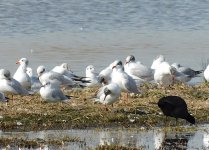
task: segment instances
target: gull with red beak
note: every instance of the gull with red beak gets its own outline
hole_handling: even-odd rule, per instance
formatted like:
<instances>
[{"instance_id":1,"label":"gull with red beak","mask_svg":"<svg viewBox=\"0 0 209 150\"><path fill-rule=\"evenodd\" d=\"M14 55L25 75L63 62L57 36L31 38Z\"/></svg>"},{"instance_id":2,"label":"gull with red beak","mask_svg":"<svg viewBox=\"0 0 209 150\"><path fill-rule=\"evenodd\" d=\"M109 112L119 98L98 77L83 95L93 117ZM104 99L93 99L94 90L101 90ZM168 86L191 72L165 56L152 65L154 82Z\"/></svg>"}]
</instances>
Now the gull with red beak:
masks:
<instances>
[{"instance_id":1,"label":"gull with red beak","mask_svg":"<svg viewBox=\"0 0 209 150\"><path fill-rule=\"evenodd\" d=\"M154 78L154 71L150 68L149 68L140 62L136 62L135 57L133 55L129 55L126 59L126 62L124 66L125 72L135 79L136 80L140 80L145 82L146 81L152 81Z\"/></svg>"},{"instance_id":2,"label":"gull with red beak","mask_svg":"<svg viewBox=\"0 0 209 150\"><path fill-rule=\"evenodd\" d=\"M28 60L25 58L21 58L20 60L15 63L20 65L16 71L13 77L13 78L19 82L22 86L24 88L28 90L32 89L31 88L31 80L28 74L26 73L28 64Z\"/></svg>"}]
</instances>

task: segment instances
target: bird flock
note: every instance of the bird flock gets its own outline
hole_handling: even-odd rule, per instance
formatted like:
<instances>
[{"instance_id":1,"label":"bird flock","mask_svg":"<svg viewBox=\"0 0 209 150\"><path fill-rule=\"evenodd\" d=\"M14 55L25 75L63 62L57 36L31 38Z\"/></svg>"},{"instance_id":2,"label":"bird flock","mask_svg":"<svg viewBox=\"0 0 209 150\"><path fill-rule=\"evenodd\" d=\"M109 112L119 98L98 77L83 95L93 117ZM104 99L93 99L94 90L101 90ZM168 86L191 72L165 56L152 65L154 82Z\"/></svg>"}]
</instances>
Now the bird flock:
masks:
<instances>
[{"instance_id":1,"label":"bird flock","mask_svg":"<svg viewBox=\"0 0 209 150\"><path fill-rule=\"evenodd\" d=\"M32 95L35 93L39 93L43 100L50 102L68 101L70 97L65 95L62 88L72 88L76 86L84 87L99 87L96 97L96 101L100 102L101 104L110 105L118 101L122 92L139 94L142 93L140 86L146 82L157 83L159 87L167 87L179 82L187 83L193 78L197 77L204 71L203 75L204 75L205 80L209 81L209 66L204 70L200 70L196 71L188 67L185 67L177 63L169 64L163 55L157 56L153 61L152 65L149 67L145 65L139 61L137 61L133 55L129 55L125 60L124 66L121 60L116 60L108 66L98 73L92 64L87 66L85 72L87 76L83 77L74 74L69 67L67 63L62 63L61 65L57 66L50 70L48 70L45 66L41 65L36 70L38 76L34 75L32 68L29 67L29 60L26 58L22 58L15 63L19 65L16 71L12 77L9 70L5 69L0 69L0 95L1 101L8 101L4 94ZM162 109L163 113L167 116L172 116L178 118L186 118L180 116L171 114L166 111L165 107L169 108L173 105L177 105L169 101L165 101L159 100L158 106ZM183 109L188 110L184 105L177 101L181 98L174 98L178 104L182 105ZM183 114L188 116L188 114L186 113ZM194 120L189 122L194 123ZM170 97L167 99L171 99Z\"/></svg>"}]
</instances>

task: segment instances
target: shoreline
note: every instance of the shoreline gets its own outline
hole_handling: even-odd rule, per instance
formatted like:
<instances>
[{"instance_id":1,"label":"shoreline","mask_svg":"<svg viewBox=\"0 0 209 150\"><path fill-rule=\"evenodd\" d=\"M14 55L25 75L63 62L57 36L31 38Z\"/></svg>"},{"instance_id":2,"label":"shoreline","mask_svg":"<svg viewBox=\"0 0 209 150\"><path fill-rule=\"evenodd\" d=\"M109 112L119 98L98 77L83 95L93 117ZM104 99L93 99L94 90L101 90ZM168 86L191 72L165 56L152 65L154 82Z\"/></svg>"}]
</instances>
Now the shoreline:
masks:
<instances>
[{"instance_id":1,"label":"shoreline","mask_svg":"<svg viewBox=\"0 0 209 150\"><path fill-rule=\"evenodd\" d=\"M61 130L70 129L107 128L105 127L123 127L125 128L134 127L138 128L143 127L147 129L158 126L159 127L164 127L164 122L165 118L158 106L150 103L151 102L158 102L159 98L170 95L176 95L182 97L186 102L188 106L188 110L196 119L197 124L209 123L209 117L206 115L209 114L209 92L209 84L204 83L194 86L190 86L182 84L177 84L167 89L157 88L155 84L144 84L141 88L144 94L138 95L132 95L125 99L122 96L118 102L114 103L114 106L105 106L99 103L94 102L92 98L99 88L89 89L90 88L82 89L75 89L64 92L68 95L75 96L66 103L50 103L44 102L38 94L31 96L13 96L13 100L11 100L7 103L0 103L0 127L2 131L29 131L50 130L57 129ZM185 120L179 119L178 124L181 125L190 125ZM171 125L175 123L175 118L168 117ZM12 95L7 95L11 98L12 98Z\"/></svg>"}]
</instances>

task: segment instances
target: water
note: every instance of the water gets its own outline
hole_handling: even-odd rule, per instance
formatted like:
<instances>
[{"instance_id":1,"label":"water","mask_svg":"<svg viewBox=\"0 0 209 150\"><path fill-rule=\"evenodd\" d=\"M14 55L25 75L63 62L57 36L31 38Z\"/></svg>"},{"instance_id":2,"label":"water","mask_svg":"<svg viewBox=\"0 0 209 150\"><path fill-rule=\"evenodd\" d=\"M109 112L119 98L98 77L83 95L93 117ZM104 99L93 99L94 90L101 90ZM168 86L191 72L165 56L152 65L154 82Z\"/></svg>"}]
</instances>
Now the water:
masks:
<instances>
[{"instance_id":1,"label":"water","mask_svg":"<svg viewBox=\"0 0 209 150\"><path fill-rule=\"evenodd\" d=\"M89 149L93 149L101 145L108 144L106 145L114 144L127 147L140 148L148 150L159 149L159 148L168 149L186 149L190 150L197 149L209 149L209 124L199 126L197 131L185 132L178 133L169 131L166 132L159 128L155 128L151 130L146 131L142 131L135 129L109 129L97 130L93 129L85 130L50 130L42 131L34 132L36 131L26 132L1 132L0 137L3 138L20 138L29 140L38 139L41 141L41 139L47 140L50 139L60 139L64 137L80 138L80 141L74 142L69 142L57 148L55 145L42 145L42 148L49 149L71 149L78 150ZM17 147L14 144L12 148Z\"/></svg>"},{"instance_id":2,"label":"water","mask_svg":"<svg viewBox=\"0 0 209 150\"><path fill-rule=\"evenodd\" d=\"M112 0L103 1L95 0L62 0L58 1L54 0L33 0L35 1L21 0L17 1L13 0L2 0L0 6L0 46L0 67L9 69L13 74L17 67L14 63L22 57L27 57L30 61L30 66L35 69L42 64L50 69L54 66L64 62L69 63L73 71L78 74L83 75L86 66L92 64L96 67L98 71L110 64L112 60L119 59L124 60L128 54L133 54L140 61L149 66L151 65L153 58L160 54L164 54L170 63L177 62L195 69L202 69L201 62L209 58L208 48L209 34L209 3L206 1L199 1L179 0L175 1L157 0L152 0L148 1L144 0L135 1L127 0L118 1Z\"/></svg>"}]
</instances>

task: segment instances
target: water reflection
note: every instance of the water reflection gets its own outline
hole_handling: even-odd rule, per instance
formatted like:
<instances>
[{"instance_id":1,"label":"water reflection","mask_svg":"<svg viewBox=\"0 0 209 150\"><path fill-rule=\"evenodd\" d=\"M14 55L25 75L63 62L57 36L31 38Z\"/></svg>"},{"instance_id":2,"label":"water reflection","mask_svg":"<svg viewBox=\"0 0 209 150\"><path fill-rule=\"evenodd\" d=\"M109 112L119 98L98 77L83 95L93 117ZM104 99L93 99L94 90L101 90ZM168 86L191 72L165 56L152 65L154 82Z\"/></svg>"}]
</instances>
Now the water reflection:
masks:
<instances>
[{"instance_id":1,"label":"water reflection","mask_svg":"<svg viewBox=\"0 0 209 150\"><path fill-rule=\"evenodd\" d=\"M205 130L201 130L195 133L196 134L192 137L191 138L188 143L188 149L209 149L209 127L208 125L203 129Z\"/></svg>"},{"instance_id":2,"label":"water reflection","mask_svg":"<svg viewBox=\"0 0 209 150\"><path fill-rule=\"evenodd\" d=\"M41 140L41 139L46 141L50 139L56 139L58 140L67 137L78 138L79 136L80 141L63 143L64 144L60 146L52 145L47 145L44 143L40 144L39 148L44 149L57 149L57 148L78 150L83 149L90 149L95 148L100 145L109 145L114 144L127 147L140 148L148 150L159 149L163 148L164 149L209 149L209 125L205 125L203 126L198 126L199 130L195 132L184 132L180 133L172 132L166 132L159 128L154 128L156 129L146 131L142 131L135 129L116 129L94 130L95 129L87 130L52 130L33 132L35 131L27 132L5 132L1 131L0 138L20 138L28 140L38 139ZM0 143L0 149L11 147L9 148L19 148L14 143L4 148ZM30 144L29 146L24 149L30 149Z\"/></svg>"}]
</instances>

